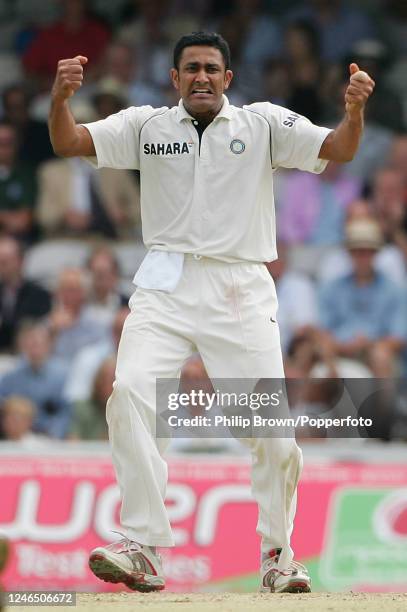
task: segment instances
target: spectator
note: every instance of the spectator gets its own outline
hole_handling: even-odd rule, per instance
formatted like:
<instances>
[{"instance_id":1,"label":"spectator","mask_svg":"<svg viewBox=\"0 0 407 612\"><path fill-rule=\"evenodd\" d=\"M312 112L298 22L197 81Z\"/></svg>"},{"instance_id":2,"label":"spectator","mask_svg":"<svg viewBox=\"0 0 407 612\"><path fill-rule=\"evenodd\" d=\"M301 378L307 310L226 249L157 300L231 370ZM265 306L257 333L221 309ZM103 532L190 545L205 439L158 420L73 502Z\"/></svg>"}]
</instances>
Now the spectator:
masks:
<instances>
[{"instance_id":1,"label":"spectator","mask_svg":"<svg viewBox=\"0 0 407 612\"><path fill-rule=\"evenodd\" d=\"M155 87L166 87L168 82L168 72L171 67L169 60L169 50L185 32L199 30L199 22L195 14L192 14L192 3L188 2L188 13L175 13L171 2L164 0L130 0L129 5L130 9L124 19L123 26L118 30L117 37L119 41L129 45L135 50L140 69L138 76L142 81L150 83Z\"/></svg>"},{"instance_id":2,"label":"spectator","mask_svg":"<svg viewBox=\"0 0 407 612\"><path fill-rule=\"evenodd\" d=\"M23 84L19 84L11 86L4 90L2 96L4 119L13 125L17 133L19 146L18 153L18 160L29 163L36 167L42 162L54 156L50 140L46 123L30 117L30 99L28 95L27 90Z\"/></svg>"},{"instance_id":3,"label":"spectator","mask_svg":"<svg viewBox=\"0 0 407 612\"><path fill-rule=\"evenodd\" d=\"M77 158L64 158L47 162L40 167L39 176L38 221L40 227L47 237L82 236L86 238L91 235L109 238L135 238L136 228L140 220L139 186L134 174L126 170L106 168L97 171L84 160ZM82 103L73 110L77 121L86 121L91 110L86 104ZM60 189L62 183L65 189Z\"/></svg>"},{"instance_id":4,"label":"spectator","mask_svg":"<svg viewBox=\"0 0 407 612\"><path fill-rule=\"evenodd\" d=\"M288 107L292 92L292 84L290 76L289 67L288 63L281 59L272 59L265 63L262 73L262 91L264 99L278 105Z\"/></svg>"},{"instance_id":5,"label":"spectator","mask_svg":"<svg viewBox=\"0 0 407 612\"><path fill-rule=\"evenodd\" d=\"M128 298L120 292L119 286L120 274L119 263L112 250L107 246L101 246L94 249L88 261L88 269L90 273L90 292L88 301L85 307L85 311L89 318L107 327L111 327L117 311L128 303Z\"/></svg>"},{"instance_id":6,"label":"spectator","mask_svg":"<svg viewBox=\"0 0 407 612\"><path fill-rule=\"evenodd\" d=\"M402 251L394 244L389 243L384 245L377 252L374 258L374 267L376 271L381 273L401 287L404 287L406 283L406 268ZM352 267L352 260L348 250L342 244L334 249L330 249L320 261L316 274L318 281L329 281L351 273ZM371 201L363 199L357 199L348 206L346 217L346 223L357 220L371 220L378 221Z\"/></svg>"},{"instance_id":7,"label":"spectator","mask_svg":"<svg viewBox=\"0 0 407 612\"><path fill-rule=\"evenodd\" d=\"M341 164L331 162L320 176L295 171L287 175L279 193L278 209L279 235L286 242L290 244L306 243L316 245L333 245L342 242L344 220L347 206L360 194L361 184L357 179L345 175Z\"/></svg>"},{"instance_id":8,"label":"spectator","mask_svg":"<svg viewBox=\"0 0 407 612\"><path fill-rule=\"evenodd\" d=\"M310 326L302 326L292 338L287 350L284 360L285 375L287 379L296 379L300 382L312 378L313 370L319 365L324 365L328 372L328 376L335 378L338 376L336 364L335 355L332 350L332 343L327 343L325 334L316 327ZM293 399L300 388L301 383L297 389L295 384L291 384L290 405L294 404Z\"/></svg>"},{"instance_id":9,"label":"spectator","mask_svg":"<svg viewBox=\"0 0 407 612\"><path fill-rule=\"evenodd\" d=\"M123 95L121 86L116 79L106 77L98 82L93 94L91 101L96 113L98 119L103 119L112 114L114 114L129 106L127 99Z\"/></svg>"},{"instance_id":10,"label":"spectator","mask_svg":"<svg viewBox=\"0 0 407 612\"><path fill-rule=\"evenodd\" d=\"M29 165L21 163L18 159L18 146L16 129L9 123L1 120L0 125L0 230L23 240L30 240L33 236L33 213L36 197L36 179L34 169Z\"/></svg>"},{"instance_id":11,"label":"spectator","mask_svg":"<svg viewBox=\"0 0 407 612\"><path fill-rule=\"evenodd\" d=\"M66 268L60 275L55 295L54 305L49 317L49 325L55 339L54 355L70 363L82 348L107 338L106 327L93 320L84 310L88 294L84 271L77 268Z\"/></svg>"},{"instance_id":12,"label":"spectator","mask_svg":"<svg viewBox=\"0 0 407 612\"><path fill-rule=\"evenodd\" d=\"M407 207L407 134L405 135L400 135L395 137L392 143L391 149L390 149L388 162L390 167L391 167L398 171L403 176L403 184L404 190L402 199Z\"/></svg>"},{"instance_id":13,"label":"spectator","mask_svg":"<svg viewBox=\"0 0 407 612\"><path fill-rule=\"evenodd\" d=\"M168 52L170 42L166 27L169 21L169 3L164 0L132 0L135 10L134 18L127 18L117 33L117 40L131 46L136 52L140 68L140 79L159 87L167 82L170 67Z\"/></svg>"},{"instance_id":14,"label":"spectator","mask_svg":"<svg viewBox=\"0 0 407 612\"><path fill-rule=\"evenodd\" d=\"M321 72L320 59L320 40L318 31L313 24L305 20L300 20L290 24L285 31L284 55L288 64L288 68L292 86L291 93L287 100L288 108L306 117L316 124L320 121L322 112L319 90Z\"/></svg>"},{"instance_id":15,"label":"spectator","mask_svg":"<svg viewBox=\"0 0 407 612\"><path fill-rule=\"evenodd\" d=\"M103 83L107 78L114 82L122 97L129 101L129 105L140 106L148 104L152 106L158 107L162 106L162 96L159 89L150 84L147 80L141 79L137 53L131 45L118 41L110 44L106 49L103 62L103 79L100 83L103 87ZM83 91L86 93L86 86Z\"/></svg>"},{"instance_id":16,"label":"spectator","mask_svg":"<svg viewBox=\"0 0 407 612\"><path fill-rule=\"evenodd\" d=\"M282 46L282 39L279 25L277 21L263 9L261 0L235 0L231 4L230 8L219 22L212 27L225 37L229 44L234 62L237 68L233 86L245 99L243 103L248 103L258 98L262 90L263 84L263 67L266 63L279 58Z\"/></svg>"},{"instance_id":17,"label":"spectator","mask_svg":"<svg viewBox=\"0 0 407 612\"><path fill-rule=\"evenodd\" d=\"M231 13L227 18L232 20L238 28L240 36L241 60L244 65L256 66L261 65L268 59L279 56L282 48L282 39L279 25L276 20L263 9L261 0L235 0L233 9Z\"/></svg>"},{"instance_id":18,"label":"spectator","mask_svg":"<svg viewBox=\"0 0 407 612\"><path fill-rule=\"evenodd\" d=\"M18 342L21 359L14 369L4 375L0 382L0 396L4 398L18 394L30 399L36 407L36 416L34 424L35 431L43 433L51 437L64 438L70 426L71 412L70 406L62 396L62 392L68 371L66 365L51 355L51 339L49 331L45 325L38 323L27 322L22 325L18 335Z\"/></svg>"},{"instance_id":19,"label":"spectator","mask_svg":"<svg viewBox=\"0 0 407 612\"><path fill-rule=\"evenodd\" d=\"M117 311L112 325L111 334L108 338L82 349L73 360L64 390L64 394L68 401L73 402L86 401L90 396L95 376L98 369L102 362L109 357L114 357L117 353L122 331L126 318L130 311L128 307L124 307Z\"/></svg>"},{"instance_id":20,"label":"spectator","mask_svg":"<svg viewBox=\"0 0 407 612\"><path fill-rule=\"evenodd\" d=\"M48 442L48 438L41 434L36 433L32 430L35 413L35 406L28 398L17 395L14 395L7 398L3 403L0 410L2 433L5 440L18 444L19 448L25 448L33 450L38 447L45 446Z\"/></svg>"},{"instance_id":21,"label":"spectator","mask_svg":"<svg viewBox=\"0 0 407 612\"><path fill-rule=\"evenodd\" d=\"M350 274L322 286L320 298L320 313L323 326L329 333L335 355L360 360L367 364L378 379L395 376L397 360L407 338L405 292L381 274L374 270L373 261L376 252L382 247L382 237L379 225L373 219L348 223L346 231L346 243L351 256L353 269Z\"/></svg>"},{"instance_id":22,"label":"spectator","mask_svg":"<svg viewBox=\"0 0 407 612\"><path fill-rule=\"evenodd\" d=\"M38 83L41 89L48 89L53 79L56 65L61 58L74 57L80 53L88 58L90 70L87 77L90 78L96 67L97 63L101 58L110 37L109 33L104 25L88 15L86 0L63 0L63 15L61 21L42 30L29 47L23 57L23 62L26 70L29 75L38 79Z\"/></svg>"},{"instance_id":23,"label":"spectator","mask_svg":"<svg viewBox=\"0 0 407 612\"><path fill-rule=\"evenodd\" d=\"M407 263L407 202L405 199L405 190L403 174L396 169L386 167L377 172L373 180L373 186L371 199L373 207L377 215L386 242L398 246L403 254Z\"/></svg>"},{"instance_id":24,"label":"spectator","mask_svg":"<svg viewBox=\"0 0 407 612\"><path fill-rule=\"evenodd\" d=\"M331 337L324 330L311 326L304 326L294 336L288 348L285 360L285 378L306 380L312 378L372 378L372 372L367 366L353 359L339 357L335 352ZM295 383L292 388L295 390Z\"/></svg>"},{"instance_id":25,"label":"spectator","mask_svg":"<svg viewBox=\"0 0 407 612\"><path fill-rule=\"evenodd\" d=\"M309 278L303 274L297 271L291 270L288 265L288 258L287 247L284 243L279 243L278 248L278 259L272 262L266 264L268 270L274 279L276 285L276 289L279 306L277 317L280 331L281 342L284 355L293 337L304 326L317 324L317 318L318 312L316 295L314 286Z\"/></svg>"},{"instance_id":26,"label":"spectator","mask_svg":"<svg viewBox=\"0 0 407 612\"><path fill-rule=\"evenodd\" d=\"M386 41L392 50L393 54L397 56L398 55L406 56L407 52L407 6L405 0L385 0L385 11L383 15L383 20L382 25Z\"/></svg>"},{"instance_id":27,"label":"spectator","mask_svg":"<svg viewBox=\"0 0 407 612\"><path fill-rule=\"evenodd\" d=\"M86 400L75 403L72 423L69 438L77 440L108 440L108 431L106 419L106 404L112 392L113 384L115 377L116 358L112 357L105 360L98 369L94 382L91 396Z\"/></svg>"},{"instance_id":28,"label":"spectator","mask_svg":"<svg viewBox=\"0 0 407 612\"><path fill-rule=\"evenodd\" d=\"M375 90L375 102L373 106L366 109L364 130L359 148L353 160L344 166L344 173L357 178L362 183L370 183L375 172L381 168L384 160L389 156L394 137L393 129L399 129L403 121L403 115L398 98L393 92L386 89L382 66L378 61L375 70L375 77L379 82L380 97L376 100L376 86ZM340 69L325 72L324 81L321 86L321 94L323 98L325 121L335 123L341 115L343 95L346 87L348 66L345 61ZM361 69L370 69L369 60L367 54L372 52L369 48L371 43L368 41L359 48L359 53ZM373 41L373 49L377 43ZM386 110L382 111L383 105Z\"/></svg>"},{"instance_id":29,"label":"spectator","mask_svg":"<svg viewBox=\"0 0 407 612\"><path fill-rule=\"evenodd\" d=\"M388 156L393 140L393 133L385 127L372 123L367 115L361 142L357 153L352 161L344 166L344 174L354 177L362 183L369 183L377 170L382 166L384 159Z\"/></svg>"},{"instance_id":30,"label":"spectator","mask_svg":"<svg viewBox=\"0 0 407 612\"><path fill-rule=\"evenodd\" d=\"M386 78L390 70L391 58L387 49L384 44L377 40L361 39L352 46L350 53L344 64L344 73L343 78L345 83L347 74L347 70L349 62L356 62L360 68L368 73L375 82L375 94L372 98L372 103L367 109L367 120L371 123L381 126L395 132L401 132L405 127L404 114L402 100L398 92L395 88L388 85Z\"/></svg>"},{"instance_id":31,"label":"spectator","mask_svg":"<svg viewBox=\"0 0 407 612\"><path fill-rule=\"evenodd\" d=\"M21 321L27 318L36 319L43 317L48 313L51 307L51 297L47 291L33 282L23 278L23 255L20 244L13 238L2 236L0 240L0 351L13 351L16 331Z\"/></svg>"},{"instance_id":32,"label":"spectator","mask_svg":"<svg viewBox=\"0 0 407 612\"><path fill-rule=\"evenodd\" d=\"M366 13L342 0L312 0L309 2L301 3L299 8L295 8L289 16L289 20L305 19L313 23L320 35L322 46L322 57L324 61L333 62L343 59L355 42L363 38L372 38L375 33L375 28Z\"/></svg>"}]
</instances>

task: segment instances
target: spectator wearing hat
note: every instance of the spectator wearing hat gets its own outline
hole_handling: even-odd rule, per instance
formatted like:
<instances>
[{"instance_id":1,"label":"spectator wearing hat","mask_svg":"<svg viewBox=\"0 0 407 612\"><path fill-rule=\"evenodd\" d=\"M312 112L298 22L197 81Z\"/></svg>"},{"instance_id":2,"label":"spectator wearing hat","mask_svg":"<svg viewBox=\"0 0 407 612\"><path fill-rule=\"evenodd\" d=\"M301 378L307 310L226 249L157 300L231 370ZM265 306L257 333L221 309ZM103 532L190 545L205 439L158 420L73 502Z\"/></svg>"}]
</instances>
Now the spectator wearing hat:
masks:
<instances>
[{"instance_id":1,"label":"spectator wearing hat","mask_svg":"<svg viewBox=\"0 0 407 612\"><path fill-rule=\"evenodd\" d=\"M398 219L398 206L391 206L391 211L389 215L384 211L382 215L379 215L375 199L370 200L364 199L356 199L347 207L345 226L354 220L373 219L380 224L384 240L384 244L381 249L377 251L374 260L374 268L401 287L405 287L407 282L405 258L400 242L390 241L387 237L387 226L397 230L397 236L403 237L403 230ZM320 259L316 275L318 281L329 281L351 273L352 267L352 260L347 246L343 244L329 251ZM382 226L382 219L386 221Z\"/></svg>"},{"instance_id":2,"label":"spectator wearing hat","mask_svg":"<svg viewBox=\"0 0 407 612\"><path fill-rule=\"evenodd\" d=\"M379 225L373 218L351 221L346 228L346 245L352 261L352 269L350 273L321 287L320 294L320 313L322 325L332 343L332 348L337 356L360 360L370 367L374 376L381 378L390 377L396 374L397 359L405 344L407 336L405 292L374 268L374 257L382 246L383 238Z\"/></svg>"},{"instance_id":3,"label":"spectator wearing hat","mask_svg":"<svg viewBox=\"0 0 407 612\"><path fill-rule=\"evenodd\" d=\"M106 77L98 82L93 94L91 98L91 102L96 113L98 119L104 119L110 115L117 113L121 110L129 106L127 99L123 93L123 89L118 81L114 78L110 77Z\"/></svg>"}]
</instances>

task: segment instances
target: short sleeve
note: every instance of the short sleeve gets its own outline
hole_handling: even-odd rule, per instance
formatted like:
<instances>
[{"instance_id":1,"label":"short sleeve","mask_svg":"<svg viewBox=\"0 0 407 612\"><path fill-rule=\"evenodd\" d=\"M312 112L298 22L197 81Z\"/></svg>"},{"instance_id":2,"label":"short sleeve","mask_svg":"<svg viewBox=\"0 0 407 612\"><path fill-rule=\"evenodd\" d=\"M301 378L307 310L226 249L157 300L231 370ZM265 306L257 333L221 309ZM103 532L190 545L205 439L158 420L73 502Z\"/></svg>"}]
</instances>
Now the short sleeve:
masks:
<instances>
[{"instance_id":1,"label":"short sleeve","mask_svg":"<svg viewBox=\"0 0 407 612\"><path fill-rule=\"evenodd\" d=\"M83 124L90 133L96 150L96 158L84 158L97 168L103 167L121 169L139 169L140 160L139 149L139 137L141 128L148 119L156 114L160 113L164 109L155 109L149 105L140 107L130 107L99 121Z\"/></svg>"},{"instance_id":2,"label":"short sleeve","mask_svg":"<svg viewBox=\"0 0 407 612\"><path fill-rule=\"evenodd\" d=\"M315 125L305 117L280 106L266 102L249 105L247 108L262 115L268 122L270 126L272 161L273 167L295 168L315 173L319 173L324 170L328 162L319 158L320 149L331 129Z\"/></svg>"}]
</instances>

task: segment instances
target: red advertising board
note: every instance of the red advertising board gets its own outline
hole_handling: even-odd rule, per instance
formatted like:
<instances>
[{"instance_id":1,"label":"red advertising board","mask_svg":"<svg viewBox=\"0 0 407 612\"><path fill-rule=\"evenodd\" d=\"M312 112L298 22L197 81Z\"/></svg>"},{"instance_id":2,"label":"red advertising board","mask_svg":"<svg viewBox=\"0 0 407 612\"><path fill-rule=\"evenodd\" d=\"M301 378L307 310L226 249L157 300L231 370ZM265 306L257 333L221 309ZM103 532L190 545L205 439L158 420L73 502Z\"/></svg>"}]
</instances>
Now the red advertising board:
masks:
<instances>
[{"instance_id":1,"label":"red advertising board","mask_svg":"<svg viewBox=\"0 0 407 612\"><path fill-rule=\"evenodd\" d=\"M4 456L0 456L0 531L5 532L13 542L12 558L3 579L9 590L27 589L96 590L114 590L119 587L98 581L88 569L88 553L94 547L117 539L119 508L119 494L110 460L105 456L73 457ZM299 502L293 542L296 558L310 563L315 585L331 589L370 588L364 581L361 554L366 548L365 540L376 541L377 555L383 546L387 552L395 549L400 568L399 546L407 549L407 494L403 496L400 491L407 492L407 467L403 465L328 464L305 466L299 490ZM256 534L257 509L251 497L249 480L251 468L245 458L197 458L189 457L169 459L170 479L167 504L177 546L164 552L168 589L175 591L232 588L240 589L255 588L259 557L259 540ZM356 548L347 544L348 514L356 521L355 508L365 506ZM407 584L400 578L392 590L406 589ZM347 554L345 561L329 551L333 548ZM370 511L369 528L363 525ZM354 530L348 527L354 543ZM360 581L354 581L360 569ZM362 490L363 500L358 497Z\"/></svg>"}]
</instances>

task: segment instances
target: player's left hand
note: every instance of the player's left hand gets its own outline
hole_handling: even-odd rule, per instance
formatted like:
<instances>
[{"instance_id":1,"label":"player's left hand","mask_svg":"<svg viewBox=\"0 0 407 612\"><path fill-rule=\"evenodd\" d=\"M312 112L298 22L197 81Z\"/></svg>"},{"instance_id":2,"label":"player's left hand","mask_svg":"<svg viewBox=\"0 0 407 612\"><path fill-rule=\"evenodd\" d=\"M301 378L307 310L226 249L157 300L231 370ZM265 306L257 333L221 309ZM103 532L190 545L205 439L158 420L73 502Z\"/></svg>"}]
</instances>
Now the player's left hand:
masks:
<instances>
[{"instance_id":1,"label":"player's left hand","mask_svg":"<svg viewBox=\"0 0 407 612\"><path fill-rule=\"evenodd\" d=\"M346 112L351 116L354 114L360 114L373 91L375 83L367 73L363 71L361 71L356 63L351 63L349 67L350 73L350 81L345 93Z\"/></svg>"}]
</instances>

